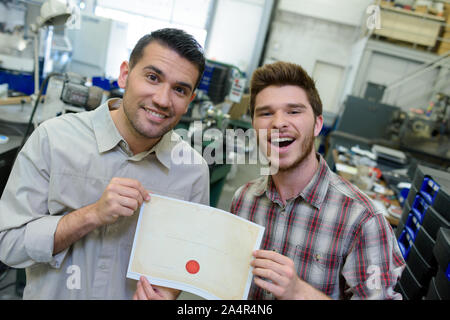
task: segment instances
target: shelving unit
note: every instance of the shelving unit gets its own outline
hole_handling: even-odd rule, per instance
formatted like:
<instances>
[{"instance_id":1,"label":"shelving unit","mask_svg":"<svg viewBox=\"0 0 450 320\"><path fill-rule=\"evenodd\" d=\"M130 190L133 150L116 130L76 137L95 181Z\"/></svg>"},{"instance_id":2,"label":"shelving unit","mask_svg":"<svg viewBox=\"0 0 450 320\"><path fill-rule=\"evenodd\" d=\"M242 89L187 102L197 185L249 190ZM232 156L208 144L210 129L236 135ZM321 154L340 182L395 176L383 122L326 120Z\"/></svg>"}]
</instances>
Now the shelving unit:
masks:
<instances>
[{"instance_id":1,"label":"shelving unit","mask_svg":"<svg viewBox=\"0 0 450 320\"><path fill-rule=\"evenodd\" d=\"M437 278L438 264L435 251L438 241L440 230L450 230L450 214L448 207L450 200L450 173L419 165L415 172L411 188L402 213L396 232L399 246L406 261L406 265L396 289L403 294L404 299L413 300L420 300L431 290L435 290L430 286L437 286L436 279L440 279L439 287L449 288L450 279L443 277ZM429 298L434 293L428 293Z\"/></svg>"},{"instance_id":2,"label":"shelving unit","mask_svg":"<svg viewBox=\"0 0 450 320\"><path fill-rule=\"evenodd\" d=\"M381 29L374 29L374 35L379 36L383 36L395 40L399 40L418 45L422 45L431 48L436 45L442 24L446 20L442 17L424 13L418 13L410 10L406 10L396 7L382 6L380 6Z\"/></svg>"}]
</instances>

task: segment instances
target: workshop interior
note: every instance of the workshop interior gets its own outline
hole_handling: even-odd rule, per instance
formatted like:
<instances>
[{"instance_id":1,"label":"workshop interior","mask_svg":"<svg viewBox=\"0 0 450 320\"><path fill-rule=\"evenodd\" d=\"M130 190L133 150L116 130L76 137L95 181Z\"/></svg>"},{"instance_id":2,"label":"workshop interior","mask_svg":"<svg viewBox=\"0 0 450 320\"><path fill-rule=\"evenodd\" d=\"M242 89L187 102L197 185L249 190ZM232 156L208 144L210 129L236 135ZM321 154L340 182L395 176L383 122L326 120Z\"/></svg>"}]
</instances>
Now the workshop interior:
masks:
<instances>
[{"instance_id":1,"label":"workshop interior","mask_svg":"<svg viewBox=\"0 0 450 320\"><path fill-rule=\"evenodd\" d=\"M214 144L221 144L223 159L208 164L210 173L210 206L229 211L233 194L241 185L259 176L261 164L235 160L244 153L249 160L257 149L252 139L237 139L226 134L229 129L247 131L253 127L249 109L249 85L252 73L259 66L277 61L288 61L301 65L314 79L323 103L324 126L314 145L332 169L368 195L376 205L385 208L385 217L393 229L406 264L396 288L406 300L450 300L450 142L450 0L444 0L297 0L165 0L0 0L0 195L4 189L17 154L35 128L47 120L67 113L90 112L110 98L124 96L117 82L121 62L128 59L135 42L144 34L163 27L181 28L192 34L204 49L207 62L196 96L175 129L184 129L192 146L200 135L202 151ZM21 300L26 280L24 269L11 269L0 262L0 300ZM222 134L220 139L211 138L211 133Z\"/></svg>"}]
</instances>

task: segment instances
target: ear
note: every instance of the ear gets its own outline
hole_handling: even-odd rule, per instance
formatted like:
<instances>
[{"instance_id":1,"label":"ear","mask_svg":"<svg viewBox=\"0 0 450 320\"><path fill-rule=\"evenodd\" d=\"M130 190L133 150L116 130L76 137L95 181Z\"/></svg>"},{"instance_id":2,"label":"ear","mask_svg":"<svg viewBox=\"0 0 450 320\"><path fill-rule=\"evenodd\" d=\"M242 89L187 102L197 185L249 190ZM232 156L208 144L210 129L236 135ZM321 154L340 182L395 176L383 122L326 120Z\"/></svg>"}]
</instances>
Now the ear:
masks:
<instances>
[{"instance_id":1,"label":"ear","mask_svg":"<svg viewBox=\"0 0 450 320\"><path fill-rule=\"evenodd\" d=\"M320 133L322 129L323 125L323 117L324 116L320 115L315 118L314 132L314 136L317 137Z\"/></svg>"},{"instance_id":2,"label":"ear","mask_svg":"<svg viewBox=\"0 0 450 320\"><path fill-rule=\"evenodd\" d=\"M189 102L186 106L185 110L183 114L186 114L189 108L189 104L195 99L196 95L195 91L190 98L189 101Z\"/></svg>"},{"instance_id":3,"label":"ear","mask_svg":"<svg viewBox=\"0 0 450 320\"><path fill-rule=\"evenodd\" d=\"M120 88L125 89L127 81L127 78L130 71L129 69L129 65L127 61L123 61L120 67L120 74L118 78L118 84Z\"/></svg>"},{"instance_id":4,"label":"ear","mask_svg":"<svg viewBox=\"0 0 450 320\"><path fill-rule=\"evenodd\" d=\"M194 100L196 96L196 92L193 92L192 96L190 98L189 103L190 103Z\"/></svg>"}]
</instances>

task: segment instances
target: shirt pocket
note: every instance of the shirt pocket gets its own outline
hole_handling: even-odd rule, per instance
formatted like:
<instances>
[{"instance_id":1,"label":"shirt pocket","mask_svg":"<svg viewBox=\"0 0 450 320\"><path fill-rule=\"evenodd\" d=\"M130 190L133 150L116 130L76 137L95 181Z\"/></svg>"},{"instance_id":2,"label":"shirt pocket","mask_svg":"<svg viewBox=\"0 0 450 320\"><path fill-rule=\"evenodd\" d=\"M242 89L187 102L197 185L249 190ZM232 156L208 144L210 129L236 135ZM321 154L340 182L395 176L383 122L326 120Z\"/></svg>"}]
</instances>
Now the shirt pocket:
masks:
<instances>
[{"instance_id":1,"label":"shirt pocket","mask_svg":"<svg viewBox=\"0 0 450 320\"><path fill-rule=\"evenodd\" d=\"M136 228L140 213L140 206L134 213L131 217L120 217L114 224L106 226L107 232L111 235L113 234L120 239L120 245L131 248L133 243ZM159 192L153 188L146 189L151 192L150 197L152 193L154 194L176 199L181 200L185 200L185 195L181 193L170 191L172 190L163 191ZM132 229L132 232L128 231Z\"/></svg>"},{"instance_id":2,"label":"shirt pocket","mask_svg":"<svg viewBox=\"0 0 450 320\"><path fill-rule=\"evenodd\" d=\"M58 214L72 211L93 203L99 200L110 180L110 177L101 177L87 174L83 174L67 171L63 172L56 172L51 176L49 189L48 202L48 206L50 214Z\"/></svg>"},{"instance_id":3,"label":"shirt pocket","mask_svg":"<svg viewBox=\"0 0 450 320\"><path fill-rule=\"evenodd\" d=\"M339 286L339 276L342 265L343 258L339 255L325 251L316 250L312 248L306 248L298 244L296 247L294 261L299 277L317 289L328 295L332 295Z\"/></svg>"}]
</instances>

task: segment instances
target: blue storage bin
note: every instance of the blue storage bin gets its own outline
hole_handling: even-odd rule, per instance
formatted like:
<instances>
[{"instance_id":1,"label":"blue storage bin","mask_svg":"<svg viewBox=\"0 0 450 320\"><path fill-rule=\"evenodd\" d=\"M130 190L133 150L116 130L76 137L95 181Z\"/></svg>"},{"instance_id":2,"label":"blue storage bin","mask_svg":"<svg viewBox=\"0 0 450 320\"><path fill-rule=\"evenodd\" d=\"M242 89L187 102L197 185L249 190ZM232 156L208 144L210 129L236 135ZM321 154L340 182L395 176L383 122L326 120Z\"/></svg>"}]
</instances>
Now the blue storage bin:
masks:
<instances>
[{"instance_id":1,"label":"blue storage bin","mask_svg":"<svg viewBox=\"0 0 450 320\"><path fill-rule=\"evenodd\" d=\"M423 180L422 185L419 192L428 203L428 204L432 205L440 188L440 187L432 178L425 176Z\"/></svg>"}]
</instances>

